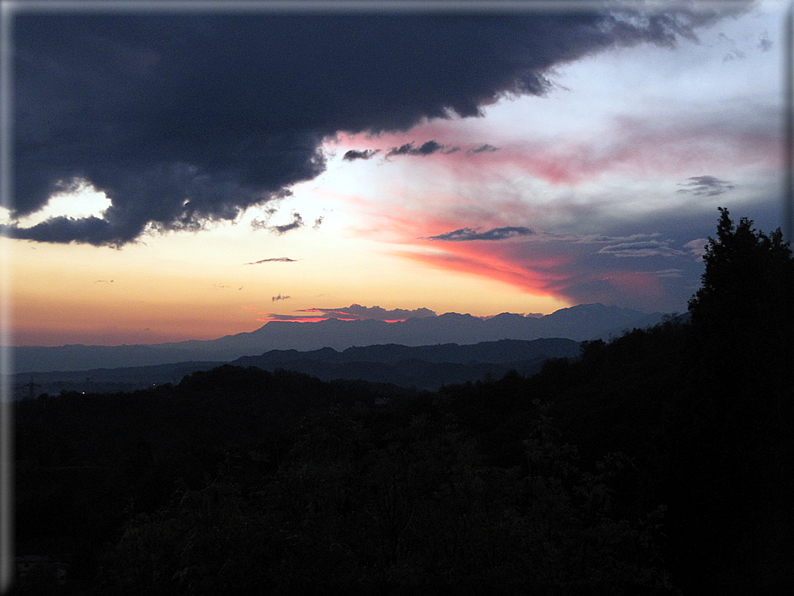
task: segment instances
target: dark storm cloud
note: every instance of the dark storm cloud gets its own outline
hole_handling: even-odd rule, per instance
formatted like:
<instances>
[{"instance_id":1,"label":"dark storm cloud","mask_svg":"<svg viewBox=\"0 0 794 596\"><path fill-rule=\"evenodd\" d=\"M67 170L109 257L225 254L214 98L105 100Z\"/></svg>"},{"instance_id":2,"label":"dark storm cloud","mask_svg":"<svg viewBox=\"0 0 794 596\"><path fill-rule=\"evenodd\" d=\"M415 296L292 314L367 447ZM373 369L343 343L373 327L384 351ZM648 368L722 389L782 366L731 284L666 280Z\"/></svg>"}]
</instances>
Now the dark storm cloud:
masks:
<instances>
[{"instance_id":1,"label":"dark storm cloud","mask_svg":"<svg viewBox=\"0 0 794 596\"><path fill-rule=\"evenodd\" d=\"M75 242L120 246L136 239L146 230L200 230L207 221L232 220L247 208L282 196L286 188L319 175L326 166L320 143L337 133L404 131L426 118L479 115L480 107L506 94L543 94L547 87L546 73L555 66L607 48L648 42L671 46L678 37L694 38L694 29L719 19L718 13L678 7L663 14L638 15L627 7L620 12L432 15L235 13L135 14L84 12L48 14L22 12L14 15L13 219L38 212L57 188L86 179L113 202L101 217L53 218L25 230L13 225L2 228L5 234L47 242ZM276 232L300 227L296 220ZM426 143L418 151L438 150Z\"/></svg>"},{"instance_id":2,"label":"dark storm cloud","mask_svg":"<svg viewBox=\"0 0 794 596\"><path fill-rule=\"evenodd\" d=\"M736 186L727 181L721 180L712 176L697 176L688 178L689 182L678 184L683 187L676 192L681 193L690 193L696 196L717 196L735 188Z\"/></svg>"},{"instance_id":3,"label":"dark storm cloud","mask_svg":"<svg viewBox=\"0 0 794 596\"><path fill-rule=\"evenodd\" d=\"M479 232L471 228L464 228L429 238L430 240L453 241L463 241L486 240L494 241L508 239L516 236L533 235L534 231L525 227L502 227L500 228L494 228L485 232Z\"/></svg>"},{"instance_id":4,"label":"dark storm cloud","mask_svg":"<svg viewBox=\"0 0 794 596\"><path fill-rule=\"evenodd\" d=\"M16 225L1 225L0 230L4 235L15 238L44 242L67 243L75 240L75 235L80 238L92 238L97 240L96 244L103 244L112 245L117 244L114 232L109 222L103 219L92 216L78 219L62 216L50 218L38 224L27 228L23 228Z\"/></svg>"}]
</instances>

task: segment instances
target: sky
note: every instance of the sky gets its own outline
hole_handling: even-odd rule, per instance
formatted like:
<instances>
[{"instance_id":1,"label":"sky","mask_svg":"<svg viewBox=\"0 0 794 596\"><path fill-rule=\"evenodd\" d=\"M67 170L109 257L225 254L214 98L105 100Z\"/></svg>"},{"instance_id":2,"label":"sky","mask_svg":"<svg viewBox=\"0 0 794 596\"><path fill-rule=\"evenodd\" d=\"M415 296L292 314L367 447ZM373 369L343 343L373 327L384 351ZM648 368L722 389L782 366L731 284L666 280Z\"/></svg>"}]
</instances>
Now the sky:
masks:
<instances>
[{"instance_id":1,"label":"sky","mask_svg":"<svg viewBox=\"0 0 794 596\"><path fill-rule=\"evenodd\" d=\"M663 12L635 3L524 4L501 12L493 4L453 3L393 12L393 4L366 2L284 9L273 3L189 3L55 3L15 3L3 13L12 53L6 146L12 148L0 227L13 345L132 344L207 339L254 330L271 320L317 321L326 318L397 320L455 311L484 317L510 312L537 316L579 304L598 302L648 312L684 312L701 279L703 247L715 232L721 206L766 232L782 226L783 4L778 2L665 3Z\"/></svg>"}]
</instances>

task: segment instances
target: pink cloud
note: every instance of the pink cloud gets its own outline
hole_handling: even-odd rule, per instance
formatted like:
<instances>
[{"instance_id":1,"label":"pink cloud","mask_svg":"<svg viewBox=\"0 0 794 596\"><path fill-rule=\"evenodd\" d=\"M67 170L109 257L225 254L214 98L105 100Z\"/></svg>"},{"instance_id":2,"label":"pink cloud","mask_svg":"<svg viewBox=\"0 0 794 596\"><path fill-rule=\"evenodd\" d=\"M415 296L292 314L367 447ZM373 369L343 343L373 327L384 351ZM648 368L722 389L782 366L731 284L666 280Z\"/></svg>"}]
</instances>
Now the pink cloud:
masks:
<instances>
[{"instance_id":1,"label":"pink cloud","mask_svg":"<svg viewBox=\"0 0 794 596\"><path fill-rule=\"evenodd\" d=\"M763 114L757 122L735 121L727 111L695 119L687 114L674 119L662 115L622 116L579 135L569 132L556 136L514 137L475 138L471 129L432 122L402 133L368 139L360 135L348 139L351 149L380 151L377 161L392 148L412 143L414 148L430 141L444 147L461 146L458 152L437 151L424 157L401 155L397 172L409 178L387 178L375 196L342 197L360 213L355 233L414 250L396 250L392 254L430 267L504 282L533 294L557 297L569 301L595 301L646 304L680 304L685 290L682 276L661 276L646 269L667 270L692 266L679 261L692 259L688 246L666 237L649 239L656 230L643 225L621 237L606 238L611 226L631 230L630 221L641 216L631 212L617 212L624 197L588 196L586 192L605 192L582 186L597 181L629 191L628 179L647 186L649 181L669 181L670 199L675 199L682 180L725 180L724 192L742 193L744 176L772 176L781 165L779 132ZM604 237L558 232L568 222L576 229L603 230ZM533 230L533 234L487 234L508 228ZM548 185L564 187L541 197L546 186L530 184L533 178ZM499 149L470 153L465 149L488 144ZM428 180L425 193L413 180ZM663 212L670 221L677 218L673 212ZM669 261L663 264L650 260L663 258ZM689 238L705 233L699 228Z\"/></svg>"},{"instance_id":2,"label":"pink cloud","mask_svg":"<svg viewBox=\"0 0 794 596\"><path fill-rule=\"evenodd\" d=\"M435 312L425 308L418 308L410 310L402 309L394 309L388 310L378 306L368 307L357 304L353 304L347 307L333 308L311 308L294 311L298 313L314 313L309 315L299 314L288 315L272 313L268 314L268 319L258 319L262 320L275 320L305 322L315 322L327 320L333 318L343 321L368 320L374 320L386 322L402 322L410 318L420 318L436 316Z\"/></svg>"},{"instance_id":3,"label":"pink cloud","mask_svg":"<svg viewBox=\"0 0 794 596\"><path fill-rule=\"evenodd\" d=\"M626 176L669 175L677 179L704 171L722 172L750 166L774 170L781 168L780 135L775 119L761 114L757 122L739 121L730 113L714 113L705 118L680 115L675 119L665 115L636 117L626 116L617 117L586 133L568 133L551 136L546 132L531 137L531 131L521 140L499 138L499 131L494 131L494 138L474 137L471 131L454 127L447 122L423 124L407 132L368 138L364 135L346 136L344 146L361 150L380 150L380 160L392 149L412 143L419 148L423 143L434 142L448 148L459 147L463 150L452 152L438 151L423 159L450 172L460 181L482 180L494 175L510 176L518 171L554 185L576 186L611 173ZM469 150L491 144L496 150L473 153Z\"/></svg>"},{"instance_id":4,"label":"pink cloud","mask_svg":"<svg viewBox=\"0 0 794 596\"><path fill-rule=\"evenodd\" d=\"M443 252L438 251L440 242L424 241L425 246L433 246L434 252L396 251L395 255L439 269L458 272L500 281L536 295L562 297L559 288L568 276L560 270L571 258L566 255L517 255L507 247L508 242L491 242L487 241L475 242L443 242Z\"/></svg>"}]
</instances>

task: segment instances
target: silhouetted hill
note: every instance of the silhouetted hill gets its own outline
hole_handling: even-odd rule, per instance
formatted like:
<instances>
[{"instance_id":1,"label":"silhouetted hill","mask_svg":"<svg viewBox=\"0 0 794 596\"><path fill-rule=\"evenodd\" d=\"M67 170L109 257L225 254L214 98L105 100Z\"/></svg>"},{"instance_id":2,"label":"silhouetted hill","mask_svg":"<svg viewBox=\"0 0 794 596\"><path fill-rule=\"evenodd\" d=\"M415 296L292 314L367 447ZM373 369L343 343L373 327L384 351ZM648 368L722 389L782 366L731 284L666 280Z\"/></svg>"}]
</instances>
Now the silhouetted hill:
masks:
<instances>
[{"instance_id":1,"label":"silhouetted hill","mask_svg":"<svg viewBox=\"0 0 794 596\"><path fill-rule=\"evenodd\" d=\"M19 373L55 371L74 371L94 369L152 365L193 361L215 361L224 362L273 350L316 350L328 347L340 351L351 347L390 344L416 346L454 343L462 345L511 339L520 340L534 340L542 338L562 338L578 341L609 337L634 327L646 327L662 320L662 313L649 314L629 309L599 304L589 304L563 309L539 318L507 313L486 319L466 314L448 313L439 316L408 319L404 322L390 323L375 320L345 321L334 319L313 323L271 321L255 331L231 335L208 341L193 340L181 342L146 345L104 346L71 345L58 347L19 347L14 349L15 371Z\"/></svg>"},{"instance_id":2,"label":"silhouetted hill","mask_svg":"<svg viewBox=\"0 0 794 596\"><path fill-rule=\"evenodd\" d=\"M341 352L329 348L308 352L274 350L258 356L244 357L232 362L239 366L252 366L271 371L281 368L310 374L324 380L343 379L359 379L374 382L392 383L400 386L434 390L445 384L482 380L489 377L499 378L511 369L527 376L539 371L544 361L550 358L575 357L579 354L579 343L566 339L540 339L535 341L505 340L467 345L449 344L413 347L393 344L349 348Z\"/></svg>"},{"instance_id":3,"label":"silhouetted hill","mask_svg":"<svg viewBox=\"0 0 794 596\"><path fill-rule=\"evenodd\" d=\"M295 350L272 350L258 356L249 356L236 359L232 364L245 367L252 366L269 371L282 369L310 374L323 380L356 379L422 389L436 389L445 384L482 380L489 377L499 378L511 369L526 375L537 373L544 361L550 358L575 357L579 352L579 342L560 338L529 341L505 340L468 345L449 344L411 347L393 344L349 348L341 352L328 348L306 352ZM81 371L58 371L42 373L18 373L13 384L18 398L45 393L56 394L62 391L105 392L132 391L166 383L178 384L185 375L219 366L220 362L203 361L138 367L106 368Z\"/></svg>"}]
</instances>

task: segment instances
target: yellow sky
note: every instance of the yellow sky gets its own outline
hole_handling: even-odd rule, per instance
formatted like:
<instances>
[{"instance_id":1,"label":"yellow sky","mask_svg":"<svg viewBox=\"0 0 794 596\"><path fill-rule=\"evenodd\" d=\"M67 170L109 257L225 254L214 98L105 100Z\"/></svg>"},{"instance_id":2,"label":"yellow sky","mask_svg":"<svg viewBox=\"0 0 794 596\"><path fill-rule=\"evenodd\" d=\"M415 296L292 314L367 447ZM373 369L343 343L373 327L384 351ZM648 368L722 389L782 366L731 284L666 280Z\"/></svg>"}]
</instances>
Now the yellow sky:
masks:
<instances>
[{"instance_id":1,"label":"yellow sky","mask_svg":"<svg viewBox=\"0 0 794 596\"><path fill-rule=\"evenodd\" d=\"M191 339L209 339L260 328L269 312L285 314L316 307L337 308L356 303L388 309L424 306L439 313L453 311L485 316L506 312L550 312L569 305L559 300L532 296L508 284L455 272L432 269L391 254L388 246L350 233L349 223L338 209L325 209L323 223L315 229L309 226L280 235L250 226L252 220L263 217L263 210L253 209L236 224L220 223L210 231L147 235L139 242L118 249L77 244L51 244L2 238L11 268L11 300L15 344L26 345L153 343ZM303 199L285 200L271 222L289 221L290 208L307 210L307 202L316 205L321 198L311 196L312 189L295 191ZM101 205L96 199L72 197L71 207L62 204L57 213L75 216L86 213L86 204ZM292 262L255 262L288 257Z\"/></svg>"}]
</instances>

